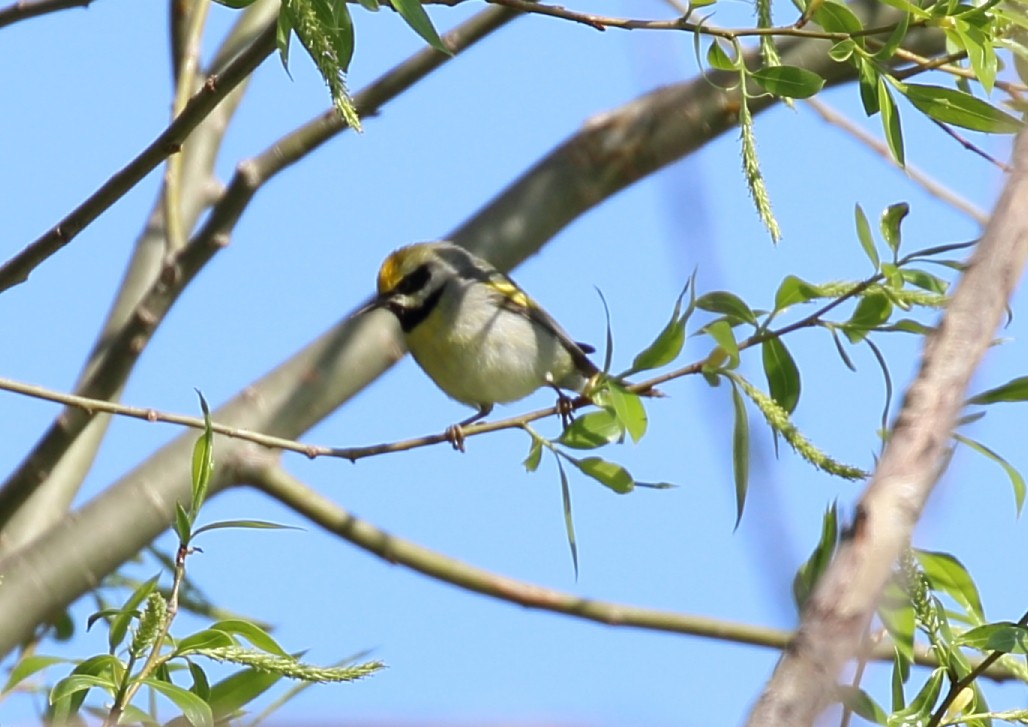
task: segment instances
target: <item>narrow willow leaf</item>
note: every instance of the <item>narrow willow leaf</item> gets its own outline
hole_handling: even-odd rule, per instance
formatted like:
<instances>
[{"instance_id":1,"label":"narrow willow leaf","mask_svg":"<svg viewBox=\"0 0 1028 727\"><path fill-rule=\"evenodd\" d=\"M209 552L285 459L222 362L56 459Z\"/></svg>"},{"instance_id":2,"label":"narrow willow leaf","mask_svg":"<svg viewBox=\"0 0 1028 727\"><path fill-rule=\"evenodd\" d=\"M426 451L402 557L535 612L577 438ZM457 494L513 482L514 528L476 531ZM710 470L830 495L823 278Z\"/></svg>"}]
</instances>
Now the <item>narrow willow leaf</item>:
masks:
<instances>
[{"instance_id":1,"label":"narrow willow leaf","mask_svg":"<svg viewBox=\"0 0 1028 727\"><path fill-rule=\"evenodd\" d=\"M189 510L189 523L193 523L206 497L214 465L213 452L213 432L209 407L202 393L196 390L203 413L205 426L203 434L198 438L194 446L192 461L192 500Z\"/></svg>"},{"instance_id":2,"label":"narrow willow leaf","mask_svg":"<svg viewBox=\"0 0 1028 727\"><path fill-rule=\"evenodd\" d=\"M778 65L759 69L750 75L760 86L773 95L789 98L808 98L817 94L823 88L825 81L818 74L803 68L795 66Z\"/></svg>"},{"instance_id":3,"label":"narrow willow leaf","mask_svg":"<svg viewBox=\"0 0 1028 727\"><path fill-rule=\"evenodd\" d=\"M967 52L971 67L986 93L991 93L995 81L998 65L996 54L993 45L993 40L988 33L962 17L953 19L953 30L960 42L959 43Z\"/></svg>"},{"instance_id":4,"label":"narrow willow leaf","mask_svg":"<svg viewBox=\"0 0 1028 727\"><path fill-rule=\"evenodd\" d=\"M263 628L249 621L238 619L224 619L209 626L213 630L219 630L234 636L240 636L246 639L256 648L271 654L286 657L290 656Z\"/></svg>"},{"instance_id":5,"label":"narrow willow leaf","mask_svg":"<svg viewBox=\"0 0 1028 727\"><path fill-rule=\"evenodd\" d=\"M894 578L885 587L877 609L879 618L892 639L895 648L904 660L911 662L914 657L914 640L916 620L912 603L910 598L899 585Z\"/></svg>"},{"instance_id":6,"label":"narrow willow leaf","mask_svg":"<svg viewBox=\"0 0 1028 727\"><path fill-rule=\"evenodd\" d=\"M189 671L193 682L190 691L206 702L210 696L210 685L205 671L197 664L190 661L188 664Z\"/></svg>"},{"instance_id":7,"label":"narrow willow leaf","mask_svg":"<svg viewBox=\"0 0 1028 727\"><path fill-rule=\"evenodd\" d=\"M878 291L862 296L849 321L840 326L851 343L857 343L863 340L869 331L888 320L893 310L893 305L887 296Z\"/></svg>"},{"instance_id":8,"label":"narrow willow leaf","mask_svg":"<svg viewBox=\"0 0 1028 727\"><path fill-rule=\"evenodd\" d=\"M276 45L279 55L280 60L286 73L291 77L289 69L289 56L290 40L293 32L292 17L285 4L280 9L277 17L276 36Z\"/></svg>"},{"instance_id":9,"label":"narrow willow leaf","mask_svg":"<svg viewBox=\"0 0 1028 727\"><path fill-rule=\"evenodd\" d=\"M929 85L905 84L898 88L917 109L936 120L972 130L990 133L1017 133L1023 126L1022 122L976 97L955 89Z\"/></svg>"},{"instance_id":10,"label":"narrow willow leaf","mask_svg":"<svg viewBox=\"0 0 1028 727\"><path fill-rule=\"evenodd\" d=\"M625 468L617 464L598 457L587 457L580 460L570 460L582 473L591 477L618 494L625 494L631 492L634 488L634 480Z\"/></svg>"},{"instance_id":11,"label":"narrow willow leaf","mask_svg":"<svg viewBox=\"0 0 1028 727\"><path fill-rule=\"evenodd\" d=\"M374 12L377 12L380 8L378 0L357 0L364 9Z\"/></svg>"},{"instance_id":12,"label":"narrow willow leaf","mask_svg":"<svg viewBox=\"0 0 1028 727\"><path fill-rule=\"evenodd\" d=\"M726 320L718 320L707 326L705 330L716 342L721 353L728 358L727 368L732 369L737 368L740 362L738 345L735 339L733 330ZM711 363L715 363L713 359L718 357L716 352L707 360ZM713 368L719 368L716 364Z\"/></svg>"},{"instance_id":13,"label":"narrow willow leaf","mask_svg":"<svg viewBox=\"0 0 1028 727\"><path fill-rule=\"evenodd\" d=\"M881 371L885 388L883 407L880 423L880 428L882 432L888 431L890 408L893 396L893 386L887 360L875 343L869 338L865 338L864 341L871 351L877 362Z\"/></svg>"},{"instance_id":14,"label":"narrow willow leaf","mask_svg":"<svg viewBox=\"0 0 1028 727\"><path fill-rule=\"evenodd\" d=\"M1016 509L1016 515L1021 515L1026 493L1026 483L1024 478L1017 469L997 453L979 442L964 436L954 433L953 437L958 441L970 447L1002 467L1010 482L1014 493Z\"/></svg>"},{"instance_id":15,"label":"narrow willow leaf","mask_svg":"<svg viewBox=\"0 0 1028 727\"><path fill-rule=\"evenodd\" d=\"M855 225L858 239L865 253L872 263L876 273L880 268L880 261L867 217L859 203L854 207Z\"/></svg>"},{"instance_id":16,"label":"narrow willow leaf","mask_svg":"<svg viewBox=\"0 0 1028 727\"><path fill-rule=\"evenodd\" d=\"M972 405L987 405L1002 402L1017 402L1028 401L1028 376L1021 376L1013 379L1000 386L987 390L968 399L966 403Z\"/></svg>"},{"instance_id":17,"label":"narrow willow leaf","mask_svg":"<svg viewBox=\"0 0 1028 727\"><path fill-rule=\"evenodd\" d=\"M790 353L779 337L773 337L762 342L762 362L771 395L786 412L790 414L794 411L799 401L801 390L800 373Z\"/></svg>"},{"instance_id":18,"label":"narrow willow leaf","mask_svg":"<svg viewBox=\"0 0 1028 727\"><path fill-rule=\"evenodd\" d=\"M210 696L207 701L216 720L220 722L235 714L282 679L282 675L267 671L248 668L237 672L211 686Z\"/></svg>"},{"instance_id":19,"label":"narrow willow leaf","mask_svg":"<svg viewBox=\"0 0 1028 727\"><path fill-rule=\"evenodd\" d=\"M807 302L822 296L816 287L793 275L788 275L781 282L775 295L775 313L795 304Z\"/></svg>"},{"instance_id":20,"label":"narrow willow leaf","mask_svg":"<svg viewBox=\"0 0 1028 727\"><path fill-rule=\"evenodd\" d=\"M889 724L889 716L864 690L854 686L841 684L836 687L836 694L840 701L849 709L863 719L874 724L885 726Z\"/></svg>"},{"instance_id":21,"label":"narrow willow leaf","mask_svg":"<svg viewBox=\"0 0 1028 727\"><path fill-rule=\"evenodd\" d=\"M648 418L640 398L637 394L628 391L611 380L608 384L610 401L619 423L629 435L633 442L638 442L645 433L648 425Z\"/></svg>"},{"instance_id":22,"label":"narrow willow leaf","mask_svg":"<svg viewBox=\"0 0 1028 727\"><path fill-rule=\"evenodd\" d=\"M576 449L594 449L619 440L623 436L624 428L615 413L607 409L599 409L578 417L565 429L556 441L562 445ZM533 449L530 453L530 458L537 450L540 454L536 456L535 466L529 469L534 470L538 465L538 457L541 455L541 445L533 441Z\"/></svg>"},{"instance_id":23,"label":"narrow willow leaf","mask_svg":"<svg viewBox=\"0 0 1028 727\"><path fill-rule=\"evenodd\" d=\"M237 645L233 637L224 631L205 629L178 640L175 650L175 656L182 656L202 650L232 646Z\"/></svg>"},{"instance_id":24,"label":"narrow willow leaf","mask_svg":"<svg viewBox=\"0 0 1028 727\"><path fill-rule=\"evenodd\" d=\"M903 12L899 21L882 47L875 52L874 59L885 62L892 58L902 42L906 39L911 15L909 12Z\"/></svg>"},{"instance_id":25,"label":"narrow willow leaf","mask_svg":"<svg viewBox=\"0 0 1028 727\"><path fill-rule=\"evenodd\" d=\"M915 554L933 589L946 593L965 609L969 615L974 617L977 623L985 623L984 611L978 591L969 573L959 560L950 554L920 550L914 550Z\"/></svg>"},{"instance_id":26,"label":"narrow willow leaf","mask_svg":"<svg viewBox=\"0 0 1028 727\"><path fill-rule=\"evenodd\" d=\"M970 647L985 652L1022 653L1028 653L1028 628L1019 624L1008 622L998 622L973 628L957 637L955 645Z\"/></svg>"},{"instance_id":27,"label":"narrow willow leaf","mask_svg":"<svg viewBox=\"0 0 1028 727\"><path fill-rule=\"evenodd\" d=\"M191 538L191 520L189 515L181 503L176 503L176 514L174 524L175 532L179 539L180 543L184 546L188 544Z\"/></svg>"},{"instance_id":28,"label":"narrow willow leaf","mask_svg":"<svg viewBox=\"0 0 1028 727\"><path fill-rule=\"evenodd\" d=\"M255 0L214 0L217 4L234 9L240 9L245 8L257 1Z\"/></svg>"},{"instance_id":29,"label":"narrow willow leaf","mask_svg":"<svg viewBox=\"0 0 1028 727\"><path fill-rule=\"evenodd\" d=\"M743 512L748 488L749 462L749 432L747 415L743 398L733 380L731 389L734 414L734 420L732 442L732 457L737 509L737 516L735 524L735 530L739 526Z\"/></svg>"},{"instance_id":30,"label":"narrow willow leaf","mask_svg":"<svg viewBox=\"0 0 1028 727\"><path fill-rule=\"evenodd\" d=\"M452 55L451 51L443 44L428 15L422 6L421 0L393 0L393 6L412 29L434 48L448 55Z\"/></svg>"},{"instance_id":31,"label":"narrow willow leaf","mask_svg":"<svg viewBox=\"0 0 1028 727\"><path fill-rule=\"evenodd\" d=\"M213 714L210 706L196 694L174 684L154 678L143 679L143 683L169 699L182 711L184 717L195 727L213 727L214 722Z\"/></svg>"},{"instance_id":32,"label":"narrow willow leaf","mask_svg":"<svg viewBox=\"0 0 1028 727\"><path fill-rule=\"evenodd\" d=\"M841 63L848 61L853 54L857 44L851 39L845 39L832 46L829 51L829 56L834 60Z\"/></svg>"},{"instance_id":33,"label":"narrow willow leaf","mask_svg":"<svg viewBox=\"0 0 1028 727\"><path fill-rule=\"evenodd\" d=\"M562 506L567 539L573 563L575 578L577 580L579 573L577 542L573 522L572 507L570 490L568 480L560 458L556 458L561 484Z\"/></svg>"},{"instance_id":34,"label":"narrow willow leaf","mask_svg":"<svg viewBox=\"0 0 1028 727\"><path fill-rule=\"evenodd\" d=\"M838 514L837 502L833 502L826 510L822 520L822 528L819 540L808 559L799 568L794 577L792 586L794 601L797 607L798 612L802 612L804 605L829 564L837 548L839 539Z\"/></svg>"},{"instance_id":35,"label":"narrow willow leaf","mask_svg":"<svg viewBox=\"0 0 1028 727\"><path fill-rule=\"evenodd\" d=\"M901 270L901 275L904 281L909 283L924 290L942 295L946 294L948 290L949 284L944 280L939 277L922 270L913 268L905 268Z\"/></svg>"},{"instance_id":36,"label":"narrow willow leaf","mask_svg":"<svg viewBox=\"0 0 1028 727\"><path fill-rule=\"evenodd\" d=\"M522 464L528 472L535 472L538 468L541 461L542 451L542 443L533 436L531 442L530 449L528 454ZM577 419L571 424L574 425ZM580 419L585 417L580 417Z\"/></svg>"},{"instance_id":37,"label":"narrow willow leaf","mask_svg":"<svg viewBox=\"0 0 1028 727\"><path fill-rule=\"evenodd\" d=\"M114 654L123 641L128 631L129 626L138 612L140 606L156 588L160 575L159 573L138 586L124 603L120 612L111 619L108 629L108 641L110 654Z\"/></svg>"},{"instance_id":38,"label":"narrow willow leaf","mask_svg":"<svg viewBox=\"0 0 1028 727\"><path fill-rule=\"evenodd\" d=\"M883 212L880 218L880 229L883 237L887 244L893 252L895 257L898 253L901 242L901 224L909 213L910 208L908 203L903 202L890 205Z\"/></svg>"},{"instance_id":39,"label":"narrow willow leaf","mask_svg":"<svg viewBox=\"0 0 1028 727\"><path fill-rule=\"evenodd\" d=\"M71 663L69 659L60 657L35 654L21 656L11 670L7 681L0 692L0 694L5 694L29 677L55 664L62 663Z\"/></svg>"},{"instance_id":40,"label":"narrow willow leaf","mask_svg":"<svg viewBox=\"0 0 1028 727\"><path fill-rule=\"evenodd\" d=\"M854 372L857 370L850 357L846 351L835 327L833 326L828 328L832 336L838 353L844 364L849 369Z\"/></svg>"},{"instance_id":41,"label":"narrow willow leaf","mask_svg":"<svg viewBox=\"0 0 1028 727\"><path fill-rule=\"evenodd\" d=\"M116 685L109 677L86 674L74 674L58 681L51 690L49 696L49 701L51 705L82 692L85 692L94 687L101 688L113 695L116 690Z\"/></svg>"},{"instance_id":42,"label":"narrow willow leaf","mask_svg":"<svg viewBox=\"0 0 1028 727\"><path fill-rule=\"evenodd\" d=\"M219 521L205 525L195 530L193 534L194 538L201 533L214 530L235 528L233 529L257 529L280 530L303 530L301 528L294 526L279 524L267 521L239 519L240 520L231 520Z\"/></svg>"},{"instance_id":43,"label":"narrow willow leaf","mask_svg":"<svg viewBox=\"0 0 1028 727\"><path fill-rule=\"evenodd\" d=\"M881 80L880 74L874 64L867 59L860 57L858 61L858 73L859 93L865 112L868 117L875 115L879 112L879 92L878 87Z\"/></svg>"},{"instance_id":44,"label":"narrow willow leaf","mask_svg":"<svg viewBox=\"0 0 1028 727\"><path fill-rule=\"evenodd\" d=\"M877 92L878 92L878 101L883 129L891 154L898 165L905 166L905 152L899 111L894 102L888 85L883 78L879 77Z\"/></svg>"},{"instance_id":45,"label":"narrow willow leaf","mask_svg":"<svg viewBox=\"0 0 1028 727\"><path fill-rule=\"evenodd\" d=\"M862 23L856 15L846 6L833 0L825 0L812 15L814 19L826 32L837 33L845 33L850 35L859 34L863 29Z\"/></svg>"},{"instance_id":46,"label":"narrow willow leaf","mask_svg":"<svg viewBox=\"0 0 1028 727\"><path fill-rule=\"evenodd\" d=\"M711 42L706 55L707 63L713 68L717 70L728 71L735 70L737 66L737 61L733 61L722 47L720 39L714 38Z\"/></svg>"},{"instance_id":47,"label":"narrow willow leaf","mask_svg":"<svg viewBox=\"0 0 1028 727\"><path fill-rule=\"evenodd\" d=\"M609 372L613 356L613 339L611 323L609 307L604 295L597 286L595 289L601 301L605 316L605 341L604 360L602 370L605 374Z\"/></svg>"},{"instance_id":48,"label":"narrow willow leaf","mask_svg":"<svg viewBox=\"0 0 1028 727\"><path fill-rule=\"evenodd\" d=\"M750 308L738 295L725 291L714 291L700 296L696 301L696 307L705 311L723 314L733 320L757 325L756 316Z\"/></svg>"},{"instance_id":49,"label":"narrow willow leaf","mask_svg":"<svg viewBox=\"0 0 1028 727\"><path fill-rule=\"evenodd\" d=\"M651 344L634 358L632 367L617 378L622 378L637 372L655 369L665 365L676 359L684 345L686 324L695 307L696 301L694 295L694 275L686 283L677 299L670 319ZM680 311L684 297L692 286L693 291L690 303L684 314Z\"/></svg>"}]
</instances>

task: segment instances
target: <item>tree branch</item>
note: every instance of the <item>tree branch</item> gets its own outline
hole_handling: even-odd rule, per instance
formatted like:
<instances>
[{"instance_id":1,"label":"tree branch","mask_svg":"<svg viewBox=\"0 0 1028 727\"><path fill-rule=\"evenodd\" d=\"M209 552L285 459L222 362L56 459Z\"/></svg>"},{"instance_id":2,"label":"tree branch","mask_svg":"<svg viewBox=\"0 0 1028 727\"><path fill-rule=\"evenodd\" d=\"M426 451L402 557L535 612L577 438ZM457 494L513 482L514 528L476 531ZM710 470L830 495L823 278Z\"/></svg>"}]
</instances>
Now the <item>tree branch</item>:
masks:
<instances>
[{"instance_id":1,"label":"tree branch","mask_svg":"<svg viewBox=\"0 0 1028 727\"><path fill-rule=\"evenodd\" d=\"M190 100L181 114L148 146L127 165L112 176L82 203L63 218L53 227L0 267L0 294L26 280L33 270L67 244L83 229L111 206L170 155L177 153L188 136L233 88L243 81L275 48L275 25L271 24L254 42L227 66L223 74L209 77L200 90Z\"/></svg>"},{"instance_id":2,"label":"tree branch","mask_svg":"<svg viewBox=\"0 0 1028 727\"><path fill-rule=\"evenodd\" d=\"M76 7L87 8L94 0L20 0L0 10L0 29L17 22L46 14Z\"/></svg>"},{"instance_id":3,"label":"tree branch","mask_svg":"<svg viewBox=\"0 0 1028 727\"><path fill-rule=\"evenodd\" d=\"M880 594L945 463L951 432L963 403L967 383L990 342L1028 256L1028 134L1022 133L1015 143L1012 173L982 237L937 328L926 340L920 372L909 389L875 473L858 504L852 530L808 602L799 630L790 642L747 722L751 725L784 727L810 725L832 698L837 674L845 662L857 655Z\"/></svg>"}]
</instances>

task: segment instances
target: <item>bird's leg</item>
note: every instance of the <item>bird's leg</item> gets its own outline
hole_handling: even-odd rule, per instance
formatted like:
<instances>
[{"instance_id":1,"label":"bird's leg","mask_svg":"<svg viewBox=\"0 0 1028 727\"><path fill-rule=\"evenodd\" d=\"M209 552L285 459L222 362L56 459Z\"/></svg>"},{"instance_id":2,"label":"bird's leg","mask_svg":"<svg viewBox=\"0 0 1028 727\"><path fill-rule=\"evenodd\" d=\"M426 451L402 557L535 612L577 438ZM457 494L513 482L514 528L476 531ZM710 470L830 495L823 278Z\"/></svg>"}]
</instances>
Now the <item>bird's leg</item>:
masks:
<instances>
[{"instance_id":1,"label":"bird's leg","mask_svg":"<svg viewBox=\"0 0 1028 727\"><path fill-rule=\"evenodd\" d=\"M478 411L473 415L462 421L447 428L446 435L454 449L463 453L465 451L464 446L465 437L462 428L482 419L492 411L493 405L492 403L478 405Z\"/></svg>"},{"instance_id":2,"label":"bird's leg","mask_svg":"<svg viewBox=\"0 0 1028 727\"><path fill-rule=\"evenodd\" d=\"M555 407L562 423L562 427L566 430L574 420L574 414L573 399L565 394L560 388L551 383L550 385L556 393L558 398Z\"/></svg>"}]
</instances>

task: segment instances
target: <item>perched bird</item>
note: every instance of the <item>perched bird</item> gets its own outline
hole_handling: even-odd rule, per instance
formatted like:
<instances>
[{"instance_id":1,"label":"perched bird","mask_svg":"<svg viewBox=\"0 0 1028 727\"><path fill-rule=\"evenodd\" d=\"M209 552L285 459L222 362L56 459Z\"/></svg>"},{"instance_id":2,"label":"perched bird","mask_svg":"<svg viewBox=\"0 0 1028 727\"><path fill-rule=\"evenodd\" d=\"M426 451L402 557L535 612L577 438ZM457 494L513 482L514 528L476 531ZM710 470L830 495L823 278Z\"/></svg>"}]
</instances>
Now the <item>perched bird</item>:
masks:
<instances>
[{"instance_id":1,"label":"perched bird","mask_svg":"<svg viewBox=\"0 0 1028 727\"><path fill-rule=\"evenodd\" d=\"M454 446L462 449L461 428L488 415L495 404L516 401L544 386L584 393L597 381L601 371L586 356L594 351L593 347L575 341L511 279L484 260L449 242L426 242L403 247L390 254L381 265L377 281L377 296L364 310L383 307L396 315L412 356L438 387L453 399L476 408L478 412L448 430Z\"/></svg>"}]
</instances>

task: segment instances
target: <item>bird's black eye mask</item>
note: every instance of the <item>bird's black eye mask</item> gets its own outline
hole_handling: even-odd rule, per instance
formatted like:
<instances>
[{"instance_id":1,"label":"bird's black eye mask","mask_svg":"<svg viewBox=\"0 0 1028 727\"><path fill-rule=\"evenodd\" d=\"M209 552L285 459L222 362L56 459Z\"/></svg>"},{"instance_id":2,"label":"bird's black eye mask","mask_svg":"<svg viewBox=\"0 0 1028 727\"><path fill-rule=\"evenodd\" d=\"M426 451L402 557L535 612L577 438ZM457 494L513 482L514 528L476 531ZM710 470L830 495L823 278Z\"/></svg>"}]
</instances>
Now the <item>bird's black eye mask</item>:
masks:
<instances>
[{"instance_id":1,"label":"bird's black eye mask","mask_svg":"<svg viewBox=\"0 0 1028 727\"><path fill-rule=\"evenodd\" d=\"M394 289L393 293L404 295L409 295L417 292L424 288L428 283L431 277L431 272L427 264L423 264L400 280Z\"/></svg>"}]
</instances>

